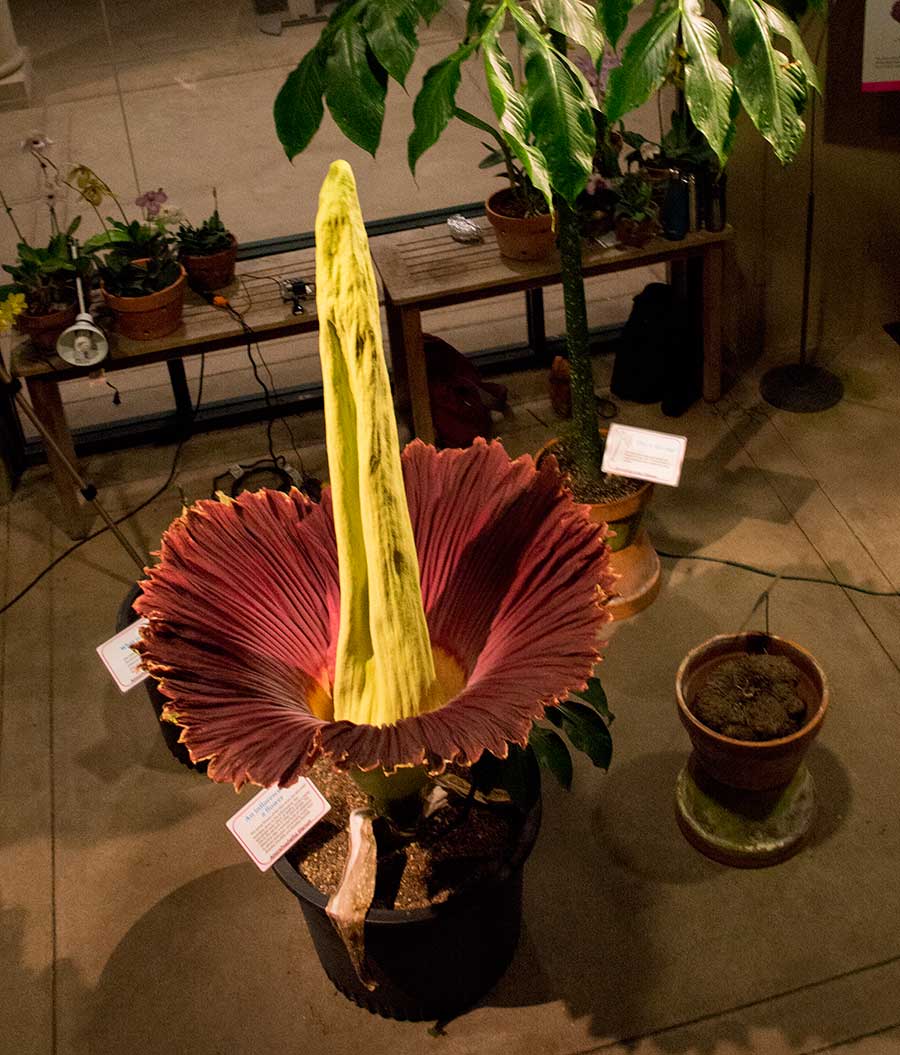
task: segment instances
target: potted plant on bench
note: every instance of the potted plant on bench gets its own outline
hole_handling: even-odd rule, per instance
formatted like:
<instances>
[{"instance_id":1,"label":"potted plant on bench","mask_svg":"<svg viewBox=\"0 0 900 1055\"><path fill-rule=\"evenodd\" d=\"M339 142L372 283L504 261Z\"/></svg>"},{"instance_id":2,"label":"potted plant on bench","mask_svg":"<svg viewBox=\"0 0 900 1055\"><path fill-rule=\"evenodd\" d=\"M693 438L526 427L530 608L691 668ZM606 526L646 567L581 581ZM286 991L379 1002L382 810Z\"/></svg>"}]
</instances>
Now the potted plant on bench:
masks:
<instances>
[{"instance_id":1,"label":"potted plant on bench","mask_svg":"<svg viewBox=\"0 0 900 1055\"><path fill-rule=\"evenodd\" d=\"M226 228L219 215L216 191L213 187L214 209L212 215L197 227L187 222L180 224L176 234L179 260L186 269L188 285L196 291L207 292L225 287L234 279L237 250L237 241L233 234Z\"/></svg>"},{"instance_id":2,"label":"potted plant on bench","mask_svg":"<svg viewBox=\"0 0 900 1055\"><path fill-rule=\"evenodd\" d=\"M340 831L323 824L275 867L301 901L322 965L339 990L371 1011L402 1018L448 1017L477 1000L502 973L516 945L521 909L521 872L540 821L535 758L569 783L572 763L557 728L605 768L610 750L605 697L591 674L598 655L597 633L609 618L602 600L611 583L605 534L570 497L554 464L537 469L528 455L512 462L497 442L439 452L417 441L400 451L381 339L377 290L352 173L345 162L334 162L322 189L316 226L316 275L330 486L316 505L299 492L246 492L234 500L197 502L171 525L134 608L149 620L139 652L167 701L164 716L182 726L181 739L194 761L209 760L208 776L225 783L289 786L308 772L327 790ZM425 869L424 902L404 908L404 876Z\"/></svg>"}]
</instances>

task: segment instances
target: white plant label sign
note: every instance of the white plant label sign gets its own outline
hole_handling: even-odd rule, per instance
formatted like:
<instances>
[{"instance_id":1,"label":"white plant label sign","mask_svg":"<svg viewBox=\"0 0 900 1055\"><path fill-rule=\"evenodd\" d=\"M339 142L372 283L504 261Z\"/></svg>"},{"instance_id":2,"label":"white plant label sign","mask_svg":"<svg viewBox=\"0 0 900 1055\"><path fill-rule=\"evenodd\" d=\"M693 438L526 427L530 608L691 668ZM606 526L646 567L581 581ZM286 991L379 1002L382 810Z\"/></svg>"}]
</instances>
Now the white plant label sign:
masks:
<instances>
[{"instance_id":1,"label":"white plant label sign","mask_svg":"<svg viewBox=\"0 0 900 1055\"><path fill-rule=\"evenodd\" d=\"M895 0L867 0L865 7L864 40L862 72L862 91L867 92L900 91L900 8Z\"/></svg>"},{"instance_id":2,"label":"white plant label sign","mask_svg":"<svg viewBox=\"0 0 900 1055\"><path fill-rule=\"evenodd\" d=\"M607 473L673 486L679 483L687 442L687 437L613 423L610 425L605 445L602 470Z\"/></svg>"},{"instance_id":3,"label":"white plant label sign","mask_svg":"<svg viewBox=\"0 0 900 1055\"><path fill-rule=\"evenodd\" d=\"M297 783L288 788L265 788L245 804L225 824L260 871L266 871L288 849L318 822L331 809L330 805L313 782L306 778L300 778Z\"/></svg>"},{"instance_id":4,"label":"white plant label sign","mask_svg":"<svg viewBox=\"0 0 900 1055\"><path fill-rule=\"evenodd\" d=\"M150 675L140 668L141 657L133 650L133 646L140 640L140 629L147 624L146 618L140 618L99 646L97 652L119 689L124 693L145 680Z\"/></svg>"}]
</instances>

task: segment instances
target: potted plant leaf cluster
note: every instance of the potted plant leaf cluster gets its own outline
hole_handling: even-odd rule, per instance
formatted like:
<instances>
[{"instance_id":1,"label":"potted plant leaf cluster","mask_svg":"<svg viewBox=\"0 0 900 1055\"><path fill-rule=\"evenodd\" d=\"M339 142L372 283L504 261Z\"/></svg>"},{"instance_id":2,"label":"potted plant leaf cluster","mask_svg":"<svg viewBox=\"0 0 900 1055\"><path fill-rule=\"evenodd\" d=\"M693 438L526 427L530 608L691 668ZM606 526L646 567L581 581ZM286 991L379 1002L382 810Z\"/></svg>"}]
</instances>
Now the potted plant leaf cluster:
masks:
<instances>
[{"instance_id":1,"label":"potted plant leaf cluster","mask_svg":"<svg viewBox=\"0 0 900 1055\"><path fill-rule=\"evenodd\" d=\"M216 193L213 188L214 212L197 227L187 222L179 225L176 235L179 260L186 269L188 285L196 291L206 292L223 288L234 280L237 249L237 240L220 218Z\"/></svg>"},{"instance_id":2,"label":"potted plant leaf cluster","mask_svg":"<svg viewBox=\"0 0 900 1055\"><path fill-rule=\"evenodd\" d=\"M276 864L277 873L299 899L323 967L340 991L371 1011L400 1018L446 1018L475 1002L500 976L515 948L520 923L522 870L541 819L536 764L543 764L568 786L573 767L561 731L597 765L608 766L611 747L606 699L592 672L598 657L598 632L609 619L604 602L612 583L605 533L572 498L552 458L539 469L528 455L512 462L498 442L439 452L417 440L400 452L381 335L376 284L351 169L335 161L322 187L316 225L316 282L330 484L317 505L300 492L261 491L194 505L171 525L134 608L148 619L138 650L166 700L163 716L181 727L181 742L216 782L287 787L309 773L330 800L333 812Z\"/></svg>"},{"instance_id":3,"label":"potted plant leaf cluster","mask_svg":"<svg viewBox=\"0 0 900 1055\"><path fill-rule=\"evenodd\" d=\"M659 230L659 208L653 199L653 190L650 182L643 173L638 171L625 173L616 183L617 198L614 207L615 228L617 241L622 245L640 248L651 240Z\"/></svg>"},{"instance_id":4,"label":"potted plant leaf cluster","mask_svg":"<svg viewBox=\"0 0 900 1055\"><path fill-rule=\"evenodd\" d=\"M598 427L583 278L578 202L591 177L597 145L597 118L601 109L607 123L616 123L669 82L683 87L686 110L723 168L730 154L741 107L785 164L795 156L804 135L803 114L810 90L818 89L818 77L792 17L762 0L717 0L735 58L723 61L719 31L706 14L702 0L645 0L635 5L629 0L534 0L471 0L464 36L455 48L427 71L413 106L414 127L407 145L411 169L458 114L455 101L464 62L479 57L500 133L531 183L554 212L565 308L567 355L571 371L572 427L565 439L576 494L595 492L604 478L601 468L603 447ZM389 78L404 84L418 49L418 26L444 8L443 0L408 0L392 5L377 0L349 0L335 8L318 41L285 80L275 104L276 131L291 159L304 150L319 128L326 104L339 129L351 140L374 155L380 141ZM567 53L571 42L584 49L598 70L609 51L618 51L619 65L611 71L602 100ZM646 16L624 45L619 44L633 11ZM824 0L814 0L811 6L824 12ZM517 64L524 73L519 82L512 72Z\"/></svg>"}]
</instances>

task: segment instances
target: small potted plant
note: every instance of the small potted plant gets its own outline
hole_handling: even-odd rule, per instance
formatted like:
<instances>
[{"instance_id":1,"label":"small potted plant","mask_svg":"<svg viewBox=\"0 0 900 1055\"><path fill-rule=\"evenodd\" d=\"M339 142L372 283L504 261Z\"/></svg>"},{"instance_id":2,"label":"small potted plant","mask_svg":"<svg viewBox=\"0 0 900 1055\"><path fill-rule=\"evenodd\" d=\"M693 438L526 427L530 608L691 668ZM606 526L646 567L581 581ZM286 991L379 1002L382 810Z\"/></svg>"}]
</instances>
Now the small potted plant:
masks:
<instances>
[{"instance_id":1,"label":"small potted plant","mask_svg":"<svg viewBox=\"0 0 900 1055\"><path fill-rule=\"evenodd\" d=\"M659 208L653 200L653 188L645 173L638 171L627 173L615 182L616 199L614 211L616 238L620 244L632 247L640 247L648 243L658 233L658 222Z\"/></svg>"},{"instance_id":2,"label":"small potted plant","mask_svg":"<svg viewBox=\"0 0 900 1055\"><path fill-rule=\"evenodd\" d=\"M80 217L76 217L65 231L59 230L55 222L55 214L51 208L51 220L54 231L46 247L32 245L24 237L16 222L11 208L0 191L0 200L19 238L16 262L2 266L14 281L0 288L0 296L7 294L20 294L24 296L24 309L15 316L15 327L41 349L52 350L60 333L75 322L77 307L75 277L78 272L85 276L90 266L83 257L74 263L70 251L71 240L80 223Z\"/></svg>"},{"instance_id":3,"label":"small potted plant","mask_svg":"<svg viewBox=\"0 0 900 1055\"><path fill-rule=\"evenodd\" d=\"M177 218L176 214L161 212L167 197L161 189L145 192L134 201L143 211L142 219L135 220L107 218L102 232L85 242L84 250L96 256L102 295L115 314L117 331L124 336L136 340L148 340L163 337L177 329L182 319L186 272L176 259L168 226ZM115 198L104 183L105 192Z\"/></svg>"},{"instance_id":4,"label":"small potted plant","mask_svg":"<svg viewBox=\"0 0 900 1055\"><path fill-rule=\"evenodd\" d=\"M186 222L179 226L176 235L179 260L186 269L188 285L194 290L204 292L223 288L233 281L235 272L237 241L233 234L226 228L219 215L216 190L213 188L214 208L212 215L198 227Z\"/></svg>"},{"instance_id":5,"label":"small potted plant","mask_svg":"<svg viewBox=\"0 0 900 1055\"><path fill-rule=\"evenodd\" d=\"M611 750L605 696L591 672L598 657L598 632L609 619L603 601L612 583L604 532L568 494L553 459L538 469L528 455L512 462L497 442L439 451L416 440L400 453L380 330L377 289L351 169L335 161L322 188L316 226L316 277L330 486L316 505L299 492L248 492L229 502L200 501L171 525L134 608L148 619L138 651L167 702L162 716L182 726L181 740L195 763L208 759L208 777L226 783L287 787L308 773L325 789L332 808L330 817L276 863L276 872L301 902L321 964L339 990L370 1011L399 1018L445 1018L472 1004L497 980L511 958L520 931L522 868L537 834L540 811L536 761L546 765L566 786L572 779L571 757L557 729L605 769ZM417 902L403 901L406 880L417 875Z\"/></svg>"}]
</instances>

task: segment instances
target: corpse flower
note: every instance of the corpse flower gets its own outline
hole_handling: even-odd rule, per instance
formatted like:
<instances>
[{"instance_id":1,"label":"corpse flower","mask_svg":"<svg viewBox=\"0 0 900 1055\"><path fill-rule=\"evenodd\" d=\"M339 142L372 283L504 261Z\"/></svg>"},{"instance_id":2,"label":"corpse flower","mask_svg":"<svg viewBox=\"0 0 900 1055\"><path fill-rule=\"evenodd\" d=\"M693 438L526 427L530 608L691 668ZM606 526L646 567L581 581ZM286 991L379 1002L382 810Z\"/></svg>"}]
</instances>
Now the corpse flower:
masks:
<instances>
[{"instance_id":1,"label":"corpse flower","mask_svg":"<svg viewBox=\"0 0 900 1055\"><path fill-rule=\"evenodd\" d=\"M612 584L604 526L589 521L587 507L574 503L552 457L539 467L527 456L511 461L499 443L477 442L471 449L438 451L416 440L401 455L382 347L375 282L352 173L346 162L334 162L321 190L316 227L316 278L330 481L317 505L298 492L263 491L196 503L171 525L135 608L149 620L139 651L168 701L163 715L182 726L181 738L194 761L209 760L208 775L219 782L290 786L322 755L337 769L401 775L412 767L436 775L452 762L471 766L486 752L503 759L511 744L526 745L534 722L573 691L583 690L598 658L598 632L608 618L603 602Z\"/></svg>"}]
</instances>

